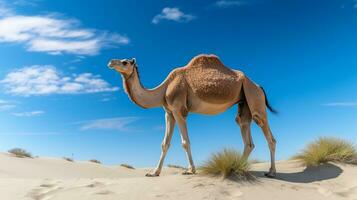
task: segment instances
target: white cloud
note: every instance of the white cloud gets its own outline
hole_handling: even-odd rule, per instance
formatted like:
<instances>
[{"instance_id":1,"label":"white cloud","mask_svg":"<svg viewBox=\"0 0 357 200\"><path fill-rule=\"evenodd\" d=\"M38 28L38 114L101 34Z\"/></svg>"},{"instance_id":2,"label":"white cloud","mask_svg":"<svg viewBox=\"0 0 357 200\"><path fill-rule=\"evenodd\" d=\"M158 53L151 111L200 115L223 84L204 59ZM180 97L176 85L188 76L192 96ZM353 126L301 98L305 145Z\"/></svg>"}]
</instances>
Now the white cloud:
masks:
<instances>
[{"instance_id":1,"label":"white cloud","mask_svg":"<svg viewBox=\"0 0 357 200\"><path fill-rule=\"evenodd\" d=\"M175 7L171 8L169 7L165 7L160 14L156 15L152 20L152 23L157 24L162 20L167 20L179 22L185 22L193 20L195 17L195 16L188 14L186 14L179 10L179 8Z\"/></svg>"},{"instance_id":2,"label":"white cloud","mask_svg":"<svg viewBox=\"0 0 357 200\"><path fill-rule=\"evenodd\" d=\"M328 103L322 105L324 106L339 107L357 107L357 102L331 102L333 103Z\"/></svg>"},{"instance_id":3,"label":"white cloud","mask_svg":"<svg viewBox=\"0 0 357 200\"><path fill-rule=\"evenodd\" d=\"M82 125L81 126L80 129L84 131L87 130L110 130L123 131L127 131L131 130L126 126L138 120L138 118L136 117L117 117L119 118L114 118L100 119L82 122L78 123Z\"/></svg>"},{"instance_id":4,"label":"white cloud","mask_svg":"<svg viewBox=\"0 0 357 200\"><path fill-rule=\"evenodd\" d=\"M4 111L9 110L15 107L17 106L12 102L4 100L1 100L0 98L0 111Z\"/></svg>"},{"instance_id":5,"label":"white cloud","mask_svg":"<svg viewBox=\"0 0 357 200\"><path fill-rule=\"evenodd\" d=\"M241 6L246 4L247 3L242 1L236 0L220 0L215 2L215 6L223 8L238 6Z\"/></svg>"},{"instance_id":6,"label":"white cloud","mask_svg":"<svg viewBox=\"0 0 357 200\"><path fill-rule=\"evenodd\" d=\"M13 95L24 96L38 95L61 94L95 93L100 92L109 92L116 91L120 88L110 86L110 84L97 75L94 75L90 73L74 74L67 76L62 75L54 66L48 65L42 66L36 65L34 66L26 67L19 69L13 71L7 74L4 79L0 81L3 86L3 89L8 93Z\"/></svg>"},{"instance_id":7,"label":"white cloud","mask_svg":"<svg viewBox=\"0 0 357 200\"><path fill-rule=\"evenodd\" d=\"M81 29L79 20L61 18L59 15L39 15L29 16L14 14L13 11L0 2L0 42L7 43L15 43L24 44L26 49L33 52L45 52L51 54L63 54L63 53L79 55L93 55L98 54L101 49L121 45L125 45L129 43L129 37L115 33L111 33L94 29L82 28Z\"/></svg>"},{"instance_id":8,"label":"white cloud","mask_svg":"<svg viewBox=\"0 0 357 200\"><path fill-rule=\"evenodd\" d=\"M43 115L45 112L43 111L29 111L31 112L26 112L12 113L12 115L19 117L31 117Z\"/></svg>"}]
</instances>

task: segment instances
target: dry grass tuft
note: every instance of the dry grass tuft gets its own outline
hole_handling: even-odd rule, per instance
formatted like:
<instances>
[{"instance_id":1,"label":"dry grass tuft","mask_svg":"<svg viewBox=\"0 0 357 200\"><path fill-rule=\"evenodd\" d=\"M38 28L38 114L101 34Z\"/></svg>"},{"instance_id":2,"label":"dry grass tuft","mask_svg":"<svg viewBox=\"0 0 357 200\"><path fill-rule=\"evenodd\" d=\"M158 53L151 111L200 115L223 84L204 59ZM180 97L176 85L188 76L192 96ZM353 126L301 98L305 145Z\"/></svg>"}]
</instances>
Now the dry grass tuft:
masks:
<instances>
[{"instance_id":1,"label":"dry grass tuft","mask_svg":"<svg viewBox=\"0 0 357 200\"><path fill-rule=\"evenodd\" d=\"M16 157L23 158L32 158L32 157L31 153L30 153L23 149L19 148L12 148L14 149L10 149L8 152L16 156Z\"/></svg>"},{"instance_id":2,"label":"dry grass tuft","mask_svg":"<svg viewBox=\"0 0 357 200\"><path fill-rule=\"evenodd\" d=\"M74 162L75 161L71 158L67 157L63 157L63 159L70 162Z\"/></svg>"},{"instance_id":3,"label":"dry grass tuft","mask_svg":"<svg viewBox=\"0 0 357 200\"><path fill-rule=\"evenodd\" d=\"M250 165L247 161L247 160L243 158L241 153L233 149L229 149L227 148L222 151L215 153L213 153L209 159L200 167L200 170L203 174L217 176L222 176L223 178L227 178L231 177L233 178L237 178L241 180L246 180L251 177L250 173L248 171L250 167Z\"/></svg>"},{"instance_id":4,"label":"dry grass tuft","mask_svg":"<svg viewBox=\"0 0 357 200\"><path fill-rule=\"evenodd\" d=\"M353 163L357 164L357 151L355 147L352 143L337 138L321 137L306 146L306 148L299 154L293 157L293 159L299 159L303 161L306 166L317 166L329 162L337 162L348 163L353 164Z\"/></svg>"},{"instance_id":5,"label":"dry grass tuft","mask_svg":"<svg viewBox=\"0 0 357 200\"><path fill-rule=\"evenodd\" d=\"M128 164L124 164L126 163L120 165L120 166L130 169L136 169L134 167Z\"/></svg>"},{"instance_id":6,"label":"dry grass tuft","mask_svg":"<svg viewBox=\"0 0 357 200\"><path fill-rule=\"evenodd\" d=\"M89 160L90 162L98 164L102 164L100 163L102 162L96 159L93 159Z\"/></svg>"}]
</instances>

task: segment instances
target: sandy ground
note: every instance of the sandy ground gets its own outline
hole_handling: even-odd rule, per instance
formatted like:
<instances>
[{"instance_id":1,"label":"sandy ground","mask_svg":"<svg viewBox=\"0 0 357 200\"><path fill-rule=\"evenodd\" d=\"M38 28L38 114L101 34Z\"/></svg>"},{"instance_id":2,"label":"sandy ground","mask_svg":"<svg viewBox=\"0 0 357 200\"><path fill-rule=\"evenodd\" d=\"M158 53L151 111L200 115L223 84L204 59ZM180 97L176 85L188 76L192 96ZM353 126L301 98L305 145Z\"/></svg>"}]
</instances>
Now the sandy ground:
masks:
<instances>
[{"instance_id":1,"label":"sandy ground","mask_svg":"<svg viewBox=\"0 0 357 200\"><path fill-rule=\"evenodd\" d=\"M269 168L269 163L254 164L252 172L256 177L256 181L246 182L241 182L205 177L200 175L188 176L181 175L181 169L165 168L160 177L149 178L144 176L149 169L137 169L133 170L118 166L108 166L87 162L69 162L62 159L48 158L17 158L5 153L0 153L0 200L68 200L72 199L81 200L142 200L163 199L168 200L173 199L178 200L182 199L186 200L215 199L219 200L232 199L237 200L241 199L258 200L264 199L285 200L317 200L321 199L328 200L348 199L357 200L357 166L333 164L313 169L306 169L297 161L281 161L277 163L278 175L276 179L270 179L262 176L263 172Z\"/></svg>"}]
</instances>

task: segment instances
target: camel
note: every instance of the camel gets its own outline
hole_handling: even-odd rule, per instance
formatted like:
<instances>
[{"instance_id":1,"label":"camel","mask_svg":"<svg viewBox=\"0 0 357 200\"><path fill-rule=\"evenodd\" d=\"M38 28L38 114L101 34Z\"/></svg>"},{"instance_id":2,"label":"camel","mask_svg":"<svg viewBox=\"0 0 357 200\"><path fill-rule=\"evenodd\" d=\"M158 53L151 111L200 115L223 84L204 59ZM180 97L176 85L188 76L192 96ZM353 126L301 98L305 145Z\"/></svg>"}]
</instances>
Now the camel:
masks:
<instances>
[{"instance_id":1,"label":"camel","mask_svg":"<svg viewBox=\"0 0 357 200\"><path fill-rule=\"evenodd\" d=\"M109 62L108 66L121 74L125 90L132 102L143 108L163 107L165 111L166 131L161 147L162 147L161 155L155 170L145 175L150 177L159 176L162 169L165 157L169 148L174 129L175 123L177 123L180 129L182 145L189 163L187 169L182 173L186 175L195 174L196 171L191 152L186 120L189 112L211 115L218 114L237 104L238 106L238 113L235 120L240 127L244 145L243 157L247 160L254 147L250 127L252 120L261 128L267 141L270 150L271 166L269 172L264 174L268 177L275 177L276 173L275 162L275 154L276 142L269 127L267 117L266 106L271 112L276 112L269 104L263 88L254 83L245 75L240 71L231 69L225 66L216 55L199 55L195 57L185 66L174 69L160 85L152 89L147 89L143 87L140 81L137 64L135 59L114 59Z\"/></svg>"}]
</instances>

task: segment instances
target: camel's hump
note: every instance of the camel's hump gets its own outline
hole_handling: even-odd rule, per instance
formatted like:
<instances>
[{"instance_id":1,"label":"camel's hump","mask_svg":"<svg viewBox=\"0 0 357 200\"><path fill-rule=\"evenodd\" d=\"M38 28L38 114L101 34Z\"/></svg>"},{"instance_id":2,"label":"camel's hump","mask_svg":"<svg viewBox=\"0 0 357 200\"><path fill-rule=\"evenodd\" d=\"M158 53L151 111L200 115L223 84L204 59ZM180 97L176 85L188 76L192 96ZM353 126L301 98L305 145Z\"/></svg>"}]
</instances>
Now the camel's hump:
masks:
<instances>
[{"instance_id":1,"label":"camel's hump","mask_svg":"<svg viewBox=\"0 0 357 200\"><path fill-rule=\"evenodd\" d=\"M238 90L238 86L237 86L240 76L238 73L224 65L217 56L213 55L200 55L193 58L185 68L183 68L185 72L185 76L186 80L193 92L199 97L208 101L213 102L217 102L217 100L222 100L226 101L235 97Z\"/></svg>"},{"instance_id":2,"label":"camel's hump","mask_svg":"<svg viewBox=\"0 0 357 200\"><path fill-rule=\"evenodd\" d=\"M191 60L187 65L187 67L203 67L207 66L214 67L212 66L221 67L225 65L220 61L220 60L218 56L211 54L209 55L205 54L201 54L197 56L196 56L192 59Z\"/></svg>"}]
</instances>

